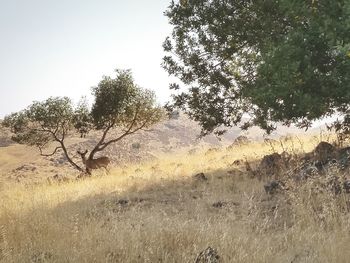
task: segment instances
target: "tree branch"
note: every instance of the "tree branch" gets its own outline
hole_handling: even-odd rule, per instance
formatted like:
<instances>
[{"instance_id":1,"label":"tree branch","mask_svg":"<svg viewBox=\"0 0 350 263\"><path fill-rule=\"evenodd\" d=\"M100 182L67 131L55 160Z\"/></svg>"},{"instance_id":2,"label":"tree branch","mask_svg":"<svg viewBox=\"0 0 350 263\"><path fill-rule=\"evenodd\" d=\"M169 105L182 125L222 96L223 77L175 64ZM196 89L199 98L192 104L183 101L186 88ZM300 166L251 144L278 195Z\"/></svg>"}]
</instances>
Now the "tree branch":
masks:
<instances>
[{"instance_id":1,"label":"tree branch","mask_svg":"<svg viewBox=\"0 0 350 263\"><path fill-rule=\"evenodd\" d=\"M37 129L33 128L32 130L34 131L41 132L45 132L51 134L55 140L55 141L60 142L61 140L57 137L56 132L58 131L58 127L54 130L56 131L49 130L42 127L41 129Z\"/></svg>"},{"instance_id":2,"label":"tree branch","mask_svg":"<svg viewBox=\"0 0 350 263\"><path fill-rule=\"evenodd\" d=\"M84 169L83 169L72 160L69 156L68 152L66 148L66 146L65 146L63 141L60 141L60 144L66 158L71 165L78 170L82 172L84 172Z\"/></svg>"},{"instance_id":3,"label":"tree branch","mask_svg":"<svg viewBox=\"0 0 350 263\"><path fill-rule=\"evenodd\" d=\"M41 129L33 129L33 130L41 132L45 132L50 133L53 137L61 146L56 147L56 148L52 154L44 155L42 152L41 146L38 146L41 155L44 156L50 156L54 155L57 151L58 149L62 149L65 156L68 161L73 167L82 172L84 172L84 169L83 169L72 160L69 155L66 147L64 143L65 136L65 132L63 132L62 137L62 139L59 139L56 134L59 128L59 126L58 124L55 130L56 131L49 130L42 127Z\"/></svg>"},{"instance_id":4,"label":"tree branch","mask_svg":"<svg viewBox=\"0 0 350 263\"><path fill-rule=\"evenodd\" d=\"M101 138L94 148L93 149L89 155L89 159L92 159L95 153L99 151L100 146L103 144L106 137L110 129L114 126L116 121L114 120L113 120L110 125L108 125L106 129L105 129Z\"/></svg>"},{"instance_id":5,"label":"tree branch","mask_svg":"<svg viewBox=\"0 0 350 263\"><path fill-rule=\"evenodd\" d=\"M59 146L57 146L51 154L44 154L42 150L42 147L40 146L38 146L40 153L41 156L48 157L53 156L57 151L58 150L63 148Z\"/></svg>"},{"instance_id":6,"label":"tree branch","mask_svg":"<svg viewBox=\"0 0 350 263\"><path fill-rule=\"evenodd\" d=\"M135 124L138 116L139 114L139 107L140 107L139 105L136 109L136 111L132 121L127 130L121 135L118 138L110 140L111 141L105 142L104 141L106 136L109 130L112 126L107 128L104 132L102 137L98 144L96 145L92 151L89 156L89 159L92 159L95 153L103 150L109 145L116 142L120 140L126 136L135 132L137 131L131 131ZM113 127L115 123L116 122L113 122ZM141 126L145 126L146 122L144 125Z\"/></svg>"},{"instance_id":7,"label":"tree branch","mask_svg":"<svg viewBox=\"0 0 350 263\"><path fill-rule=\"evenodd\" d=\"M146 126L146 125L150 119L150 117L146 119L143 124L133 130L131 130L133 126L134 122L132 124L127 131L122 134L122 135L115 139L109 141L105 143L103 143L101 147L99 147L98 151L100 151L104 150L107 146L120 140L126 136L129 135L133 134L138 131L142 129ZM136 120L135 118L134 120Z\"/></svg>"}]
</instances>

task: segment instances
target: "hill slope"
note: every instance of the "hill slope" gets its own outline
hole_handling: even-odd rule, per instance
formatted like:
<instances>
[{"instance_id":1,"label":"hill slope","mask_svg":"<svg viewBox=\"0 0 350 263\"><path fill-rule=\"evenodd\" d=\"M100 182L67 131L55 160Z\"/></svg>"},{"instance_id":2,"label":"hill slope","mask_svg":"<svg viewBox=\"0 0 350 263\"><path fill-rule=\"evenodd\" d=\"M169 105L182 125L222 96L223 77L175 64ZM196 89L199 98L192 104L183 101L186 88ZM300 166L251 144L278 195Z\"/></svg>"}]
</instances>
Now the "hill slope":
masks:
<instances>
[{"instance_id":1,"label":"hill slope","mask_svg":"<svg viewBox=\"0 0 350 263\"><path fill-rule=\"evenodd\" d=\"M177 117L170 119L159 124L149 131L140 133L126 138L118 143L110 146L101 154L109 156L112 160L114 165L121 166L131 163L137 163L157 159L168 153L182 151L186 152L188 151L193 152L211 147L225 147L233 143L236 138L241 135L245 135L252 140L262 141L264 132L257 128L252 128L247 132L243 132L237 127L232 128L219 139L213 135L198 139L200 132L200 128L197 123L188 119L185 115L182 114ZM33 148L17 145L11 142L9 132L2 129L0 133L0 181L9 180L26 183L28 184L45 180L53 177L58 178L66 177L72 178L77 175L72 173L71 167L67 164L63 155L44 158ZM80 164L80 156L75 152L79 149L86 150L91 150L94 146L101 135L95 132L91 132L86 138L75 137L67 141L69 151L74 160ZM293 128L279 127L272 137L273 139L283 135L303 133L303 131Z\"/></svg>"},{"instance_id":2,"label":"hill slope","mask_svg":"<svg viewBox=\"0 0 350 263\"><path fill-rule=\"evenodd\" d=\"M191 155L181 152L169 155L165 154L157 159L143 163L114 168L109 175L97 175L83 180L28 186L21 184L5 184L0 193L0 261L5 262L194 262L199 252L209 247L225 262L347 262L350 253L347 248L350 241L348 218L345 205L349 196L334 197L326 192L310 196L313 188L307 184L289 192L268 196L263 189L264 180L260 181L247 172L244 165L234 165L233 161L245 157L255 170L255 160L272 151L270 144L254 143L229 149L223 148L213 151L201 150ZM311 137L300 140L284 142L284 150L299 152L298 143L306 151L313 149L318 142ZM282 151L280 144L275 144L275 150Z\"/></svg>"}]
</instances>

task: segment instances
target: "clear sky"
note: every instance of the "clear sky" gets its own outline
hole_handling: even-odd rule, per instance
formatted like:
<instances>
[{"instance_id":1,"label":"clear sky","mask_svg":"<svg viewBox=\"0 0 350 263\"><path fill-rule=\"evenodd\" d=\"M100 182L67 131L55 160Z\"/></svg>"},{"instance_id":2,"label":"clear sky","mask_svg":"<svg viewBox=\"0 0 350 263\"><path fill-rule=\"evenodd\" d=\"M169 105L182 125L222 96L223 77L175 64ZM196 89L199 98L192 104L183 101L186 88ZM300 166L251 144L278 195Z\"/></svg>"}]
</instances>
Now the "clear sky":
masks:
<instances>
[{"instance_id":1,"label":"clear sky","mask_svg":"<svg viewBox=\"0 0 350 263\"><path fill-rule=\"evenodd\" d=\"M0 107L0 118L9 113L23 109L34 100L43 100L51 96L68 96L77 102L82 95L90 96L91 87L96 85L103 75L112 75L115 68L128 68L132 69L136 83L145 88L155 90L160 103L165 102L169 97L170 92L168 88L169 81L168 75L160 66L163 55L162 42L171 30L163 13L171 0L19 0L0 0Z\"/></svg>"}]
</instances>

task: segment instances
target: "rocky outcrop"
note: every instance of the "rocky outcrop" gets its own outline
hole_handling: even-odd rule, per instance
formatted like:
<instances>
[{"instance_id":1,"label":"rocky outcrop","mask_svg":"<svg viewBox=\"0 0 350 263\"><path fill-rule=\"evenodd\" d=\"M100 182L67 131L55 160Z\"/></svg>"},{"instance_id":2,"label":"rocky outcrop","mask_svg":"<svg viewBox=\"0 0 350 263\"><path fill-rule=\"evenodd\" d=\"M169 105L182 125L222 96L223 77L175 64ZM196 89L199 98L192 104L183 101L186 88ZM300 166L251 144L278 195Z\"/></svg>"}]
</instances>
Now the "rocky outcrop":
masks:
<instances>
[{"instance_id":1,"label":"rocky outcrop","mask_svg":"<svg viewBox=\"0 0 350 263\"><path fill-rule=\"evenodd\" d=\"M328 142L320 142L313 151L304 155L303 157L299 158L299 164L297 167L290 170L282 170L283 164L286 169L286 164L290 159L283 156L283 154L274 153L270 155L267 155L262 159L258 168L259 172L264 171L268 174L281 173L284 171L289 175L288 177L298 185L305 182L307 180L312 180L316 179L321 188L335 194L346 193L350 193L350 180L349 176L350 158L350 147L343 148L339 149ZM274 194L281 190L285 189L283 181L270 181L264 185L264 189L267 194ZM286 177L282 177L281 180L286 180Z\"/></svg>"}]
</instances>

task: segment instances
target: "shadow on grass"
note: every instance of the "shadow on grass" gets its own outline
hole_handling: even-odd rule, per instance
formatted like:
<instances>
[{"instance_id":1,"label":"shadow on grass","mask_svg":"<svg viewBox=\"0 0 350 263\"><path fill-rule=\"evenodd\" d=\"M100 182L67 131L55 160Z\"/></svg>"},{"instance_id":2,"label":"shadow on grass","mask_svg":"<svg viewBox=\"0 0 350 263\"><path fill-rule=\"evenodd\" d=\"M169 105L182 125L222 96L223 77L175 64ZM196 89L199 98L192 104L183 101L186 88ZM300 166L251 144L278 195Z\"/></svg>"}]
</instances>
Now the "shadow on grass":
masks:
<instances>
[{"instance_id":1,"label":"shadow on grass","mask_svg":"<svg viewBox=\"0 0 350 263\"><path fill-rule=\"evenodd\" d=\"M194 175L175 179L158 179L154 182L144 182L138 178L130 179L132 184L124 193L112 192L90 196L74 201L64 202L53 208L38 208L28 214L15 219L17 226L11 226L8 232L16 238L19 245L12 251L18 255L14 260L27 260L35 255L51 251L53 262L64 262L69 258L68 262L90 262L91 258L96 258L97 262L188 262L192 261L200 251L208 246L212 246L218 249L223 259L228 262L232 262L234 255L233 245L247 242L247 252L257 246L250 243L248 236L252 234L251 241L255 238L254 228L259 228L258 218L267 213L273 214L273 204L263 191L262 182L245 174L244 167L231 167L226 169L220 169L205 173L205 179L197 179ZM270 206L261 208L257 204L262 202ZM247 237L246 241L242 241L242 237ZM106 260L112 257L111 261Z\"/></svg>"}]
</instances>

